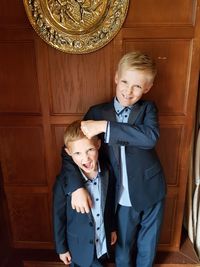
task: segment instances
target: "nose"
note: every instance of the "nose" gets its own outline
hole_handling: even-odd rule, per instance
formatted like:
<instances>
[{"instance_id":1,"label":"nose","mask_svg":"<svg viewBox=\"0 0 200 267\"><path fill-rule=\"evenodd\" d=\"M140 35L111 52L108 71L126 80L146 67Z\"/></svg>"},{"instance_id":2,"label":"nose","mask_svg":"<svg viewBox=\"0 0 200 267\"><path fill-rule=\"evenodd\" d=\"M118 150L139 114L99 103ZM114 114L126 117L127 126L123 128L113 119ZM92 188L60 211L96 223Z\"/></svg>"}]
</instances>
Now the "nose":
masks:
<instances>
[{"instance_id":1,"label":"nose","mask_svg":"<svg viewBox=\"0 0 200 267\"><path fill-rule=\"evenodd\" d=\"M82 156L82 162L87 162L89 158L88 153L84 153Z\"/></svg>"},{"instance_id":2,"label":"nose","mask_svg":"<svg viewBox=\"0 0 200 267\"><path fill-rule=\"evenodd\" d=\"M129 86L127 89L127 94L130 94L128 95L132 94L132 93L134 89L134 87L133 86Z\"/></svg>"}]
</instances>

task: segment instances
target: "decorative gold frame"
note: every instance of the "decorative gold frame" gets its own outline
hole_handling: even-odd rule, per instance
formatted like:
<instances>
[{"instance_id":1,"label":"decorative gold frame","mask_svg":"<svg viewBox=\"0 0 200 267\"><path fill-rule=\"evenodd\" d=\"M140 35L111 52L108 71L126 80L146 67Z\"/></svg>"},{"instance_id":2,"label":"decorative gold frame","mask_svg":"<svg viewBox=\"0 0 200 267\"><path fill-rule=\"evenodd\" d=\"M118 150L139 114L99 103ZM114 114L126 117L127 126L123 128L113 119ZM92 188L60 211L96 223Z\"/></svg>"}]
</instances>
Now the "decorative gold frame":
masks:
<instances>
[{"instance_id":1,"label":"decorative gold frame","mask_svg":"<svg viewBox=\"0 0 200 267\"><path fill-rule=\"evenodd\" d=\"M32 26L42 39L53 47L64 52L75 54L81 54L95 51L104 46L113 39L120 29L126 17L130 0L23 0L27 15Z\"/></svg>"}]
</instances>

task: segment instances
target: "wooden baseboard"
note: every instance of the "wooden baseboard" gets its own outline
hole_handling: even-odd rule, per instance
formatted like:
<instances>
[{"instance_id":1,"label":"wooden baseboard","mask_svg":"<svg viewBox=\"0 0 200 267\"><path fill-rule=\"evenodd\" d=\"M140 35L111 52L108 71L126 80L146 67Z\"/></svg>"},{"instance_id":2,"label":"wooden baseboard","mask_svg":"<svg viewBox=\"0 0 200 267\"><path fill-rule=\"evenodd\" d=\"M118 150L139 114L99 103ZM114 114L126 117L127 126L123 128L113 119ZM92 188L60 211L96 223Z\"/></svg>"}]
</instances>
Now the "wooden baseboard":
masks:
<instances>
[{"instance_id":1,"label":"wooden baseboard","mask_svg":"<svg viewBox=\"0 0 200 267\"><path fill-rule=\"evenodd\" d=\"M36 261L24 261L23 264L24 267L60 267L65 265L61 262L52 262ZM198 264L173 264L169 263L171 264L155 264L154 267L200 267L200 265ZM115 267L114 263L111 263L106 266L108 267Z\"/></svg>"}]
</instances>

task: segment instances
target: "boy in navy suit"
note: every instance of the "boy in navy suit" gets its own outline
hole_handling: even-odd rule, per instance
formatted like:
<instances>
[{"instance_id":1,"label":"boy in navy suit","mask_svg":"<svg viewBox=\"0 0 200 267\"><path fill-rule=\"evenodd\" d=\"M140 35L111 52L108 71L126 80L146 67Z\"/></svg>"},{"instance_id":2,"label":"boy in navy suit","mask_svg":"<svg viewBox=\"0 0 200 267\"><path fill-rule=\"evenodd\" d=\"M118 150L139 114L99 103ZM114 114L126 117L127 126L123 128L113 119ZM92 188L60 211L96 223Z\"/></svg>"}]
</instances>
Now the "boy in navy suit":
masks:
<instances>
[{"instance_id":1,"label":"boy in navy suit","mask_svg":"<svg viewBox=\"0 0 200 267\"><path fill-rule=\"evenodd\" d=\"M117 267L129 267L134 266L141 267L152 267L156 251L163 214L164 199L166 192L163 170L155 150L155 146L159 137L159 129L157 113L157 108L153 102L142 100L142 96L147 93L151 89L156 73L156 67L154 62L149 56L139 52L132 52L123 56L119 63L115 76L116 90L116 97L110 102L94 106L90 108L81 124L81 128L86 136L90 138L95 135L100 134L102 141L102 151L104 154L104 158L109 160L113 168L116 179L118 230L118 237L115 254L115 262ZM70 179L69 184L72 194L72 207L79 212L89 212L93 202L91 200L84 188L77 172L73 179ZM63 152L63 159L62 172L70 173L72 171L75 175L75 166L70 163L70 159ZM136 246L136 264L133 265L132 258L133 246Z\"/></svg>"},{"instance_id":2,"label":"boy in navy suit","mask_svg":"<svg viewBox=\"0 0 200 267\"><path fill-rule=\"evenodd\" d=\"M114 215L114 181L111 170L104 164L98 161L98 151L102 141L96 136L89 139L85 136L81 130L81 121L76 121L71 124L67 128L64 135L65 151L70 155L74 162L78 166L84 184L84 188L89 192L93 204L90 213L79 213L72 209L71 204L71 195L68 186L68 181L69 177L65 175L58 176L54 186L53 195L53 211L54 233L56 250L60 258L64 263L74 267L99 267L103 266L101 260L103 256L109 253L110 248L116 241L116 237Z\"/></svg>"}]
</instances>

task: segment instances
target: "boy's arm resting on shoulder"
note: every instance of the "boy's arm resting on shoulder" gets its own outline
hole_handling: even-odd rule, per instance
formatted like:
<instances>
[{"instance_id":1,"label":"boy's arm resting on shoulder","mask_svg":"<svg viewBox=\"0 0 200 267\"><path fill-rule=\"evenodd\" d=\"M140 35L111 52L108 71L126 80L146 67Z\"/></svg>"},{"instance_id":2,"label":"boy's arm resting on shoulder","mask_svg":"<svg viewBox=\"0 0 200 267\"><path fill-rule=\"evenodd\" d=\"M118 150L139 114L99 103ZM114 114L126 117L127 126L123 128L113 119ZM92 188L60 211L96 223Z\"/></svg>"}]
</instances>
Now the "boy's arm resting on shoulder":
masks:
<instances>
[{"instance_id":1,"label":"boy's arm resting on shoulder","mask_svg":"<svg viewBox=\"0 0 200 267\"><path fill-rule=\"evenodd\" d=\"M87 190L85 190L83 180L79 169L70 156L65 152L64 147L62 150L62 162L61 175L65 176L67 187L67 193L71 193L72 197L72 201L71 204L73 209L76 209L77 212L85 213L89 213L92 206L92 202L89 194Z\"/></svg>"},{"instance_id":2,"label":"boy's arm resting on shoulder","mask_svg":"<svg viewBox=\"0 0 200 267\"><path fill-rule=\"evenodd\" d=\"M67 202L67 197L65 194L60 181L58 177L54 185L53 190L53 219L54 239L55 243L56 251L59 254L64 253L68 251L68 246L66 236L67 228L66 230L67 224L66 210Z\"/></svg>"},{"instance_id":3,"label":"boy's arm resting on shoulder","mask_svg":"<svg viewBox=\"0 0 200 267\"><path fill-rule=\"evenodd\" d=\"M156 106L152 103L149 103L146 109L144 116L143 122L140 124L134 124L115 122L110 121L110 131L109 135L110 137L108 143L112 145L112 144L116 144L124 146L135 146L139 148L146 149L152 149L156 144L158 140L159 136L159 128L157 114L157 110Z\"/></svg>"},{"instance_id":4,"label":"boy's arm resting on shoulder","mask_svg":"<svg viewBox=\"0 0 200 267\"><path fill-rule=\"evenodd\" d=\"M60 175L66 177L66 181L68 193L72 193L73 192L79 188L84 187L84 186L81 174L78 167L77 166L73 161L71 157L66 153L64 148L63 146L61 155L62 157L62 165Z\"/></svg>"}]
</instances>

